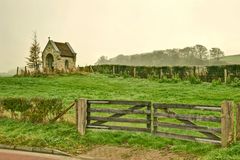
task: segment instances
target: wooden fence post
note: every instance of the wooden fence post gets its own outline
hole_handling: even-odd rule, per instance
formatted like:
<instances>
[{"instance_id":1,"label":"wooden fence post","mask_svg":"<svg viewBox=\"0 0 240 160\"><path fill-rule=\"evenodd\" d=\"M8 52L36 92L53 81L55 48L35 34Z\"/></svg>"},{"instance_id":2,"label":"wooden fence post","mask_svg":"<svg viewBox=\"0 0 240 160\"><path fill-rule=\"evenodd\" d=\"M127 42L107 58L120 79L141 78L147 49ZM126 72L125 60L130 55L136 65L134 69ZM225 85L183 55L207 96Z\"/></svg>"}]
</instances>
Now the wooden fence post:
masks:
<instances>
[{"instance_id":1,"label":"wooden fence post","mask_svg":"<svg viewBox=\"0 0 240 160\"><path fill-rule=\"evenodd\" d=\"M112 70L114 76L115 74L115 66L113 64L112 68L113 66Z\"/></svg>"},{"instance_id":2,"label":"wooden fence post","mask_svg":"<svg viewBox=\"0 0 240 160\"><path fill-rule=\"evenodd\" d=\"M161 67L160 72L160 79L164 78L163 77L163 72Z\"/></svg>"},{"instance_id":3,"label":"wooden fence post","mask_svg":"<svg viewBox=\"0 0 240 160\"><path fill-rule=\"evenodd\" d=\"M76 100L76 119L77 129L80 134L83 135L85 134L86 127L87 121L87 100L85 99L78 99L80 100Z\"/></svg>"},{"instance_id":4,"label":"wooden fence post","mask_svg":"<svg viewBox=\"0 0 240 160\"><path fill-rule=\"evenodd\" d=\"M148 128L151 133L152 131L152 126L151 128L152 124L152 115L151 108L151 104L150 102L147 106L147 113L148 111L147 118L147 122L148 120L147 125L147 130ZM150 113L150 114L149 115L149 113Z\"/></svg>"},{"instance_id":5,"label":"wooden fence post","mask_svg":"<svg viewBox=\"0 0 240 160\"><path fill-rule=\"evenodd\" d=\"M17 67L17 72L16 74L18 77L19 73L19 67Z\"/></svg>"},{"instance_id":6,"label":"wooden fence post","mask_svg":"<svg viewBox=\"0 0 240 160\"><path fill-rule=\"evenodd\" d=\"M136 67L134 67L133 70L133 76L135 79L136 75Z\"/></svg>"},{"instance_id":7,"label":"wooden fence post","mask_svg":"<svg viewBox=\"0 0 240 160\"><path fill-rule=\"evenodd\" d=\"M27 73L27 67L25 66L24 74L26 77Z\"/></svg>"},{"instance_id":8,"label":"wooden fence post","mask_svg":"<svg viewBox=\"0 0 240 160\"><path fill-rule=\"evenodd\" d=\"M224 81L226 85L227 82L227 69L224 69Z\"/></svg>"},{"instance_id":9,"label":"wooden fence post","mask_svg":"<svg viewBox=\"0 0 240 160\"><path fill-rule=\"evenodd\" d=\"M153 103L153 134L156 134L158 129L158 125L157 122L158 124L158 119L155 114L157 113L157 109L154 105Z\"/></svg>"},{"instance_id":10,"label":"wooden fence post","mask_svg":"<svg viewBox=\"0 0 240 160\"><path fill-rule=\"evenodd\" d=\"M233 106L232 102L226 101L224 101L221 106L222 115L221 116L221 141L222 147L226 147L232 143L234 139L234 119Z\"/></svg>"},{"instance_id":11,"label":"wooden fence post","mask_svg":"<svg viewBox=\"0 0 240 160\"><path fill-rule=\"evenodd\" d=\"M236 119L236 141L240 141L240 103L238 103L237 106Z\"/></svg>"}]
</instances>

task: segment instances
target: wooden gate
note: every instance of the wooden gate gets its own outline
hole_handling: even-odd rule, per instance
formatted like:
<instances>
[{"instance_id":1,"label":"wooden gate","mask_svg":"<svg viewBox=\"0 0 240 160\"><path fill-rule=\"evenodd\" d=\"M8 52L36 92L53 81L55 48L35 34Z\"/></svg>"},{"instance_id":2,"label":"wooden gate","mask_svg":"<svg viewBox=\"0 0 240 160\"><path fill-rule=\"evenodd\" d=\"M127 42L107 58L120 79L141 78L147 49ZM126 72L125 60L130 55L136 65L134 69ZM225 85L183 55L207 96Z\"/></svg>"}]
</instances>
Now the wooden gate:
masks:
<instances>
[{"instance_id":1,"label":"wooden gate","mask_svg":"<svg viewBox=\"0 0 240 160\"><path fill-rule=\"evenodd\" d=\"M153 117L153 128L154 126L153 132L154 134L162 137L173 138L184 140L187 140L201 142L207 142L217 144L221 144L222 146L226 146L230 144L233 140L234 133L233 124L233 111L232 102L225 102L220 106L193 105L181 104L170 104L154 103L153 106L154 110ZM182 130L179 133L178 135L178 131L178 130ZM192 134L189 132L196 132ZM159 131L160 128L163 131ZM158 111L161 110L161 112Z\"/></svg>"},{"instance_id":2,"label":"wooden gate","mask_svg":"<svg viewBox=\"0 0 240 160\"><path fill-rule=\"evenodd\" d=\"M108 100L88 100L87 103L87 128L103 129L116 130L138 131L147 132L151 132L151 102L145 101L130 101Z\"/></svg>"},{"instance_id":3,"label":"wooden gate","mask_svg":"<svg viewBox=\"0 0 240 160\"><path fill-rule=\"evenodd\" d=\"M147 101L130 101L108 100L94 100L80 99L76 101L76 122L78 130L81 135L84 135L86 128L135 131L139 132L148 132L158 136L169 138L176 138L176 139L220 144L224 147L232 143L234 139L234 115L232 102L225 101L221 106L196 105L182 104L173 104L153 103L153 113L151 107L151 102ZM239 122L237 129L240 134L240 131ZM237 114L240 115L240 110Z\"/></svg>"}]
</instances>

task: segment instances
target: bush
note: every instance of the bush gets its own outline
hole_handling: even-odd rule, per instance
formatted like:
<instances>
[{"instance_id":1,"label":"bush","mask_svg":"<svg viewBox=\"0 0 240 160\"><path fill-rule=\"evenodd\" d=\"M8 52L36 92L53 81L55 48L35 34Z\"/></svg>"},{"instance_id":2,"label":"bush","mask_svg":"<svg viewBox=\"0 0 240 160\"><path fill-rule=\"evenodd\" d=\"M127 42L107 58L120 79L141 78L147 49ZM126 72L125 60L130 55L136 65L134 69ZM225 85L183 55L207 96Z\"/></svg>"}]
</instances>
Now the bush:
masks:
<instances>
[{"instance_id":1,"label":"bush","mask_svg":"<svg viewBox=\"0 0 240 160\"><path fill-rule=\"evenodd\" d=\"M231 86L236 87L240 87L240 79L235 77L231 83Z\"/></svg>"},{"instance_id":2,"label":"bush","mask_svg":"<svg viewBox=\"0 0 240 160\"><path fill-rule=\"evenodd\" d=\"M200 84L201 82L200 78L194 76L190 76L189 78L189 82L192 84Z\"/></svg>"},{"instance_id":3,"label":"bush","mask_svg":"<svg viewBox=\"0 0 240 160\"><path fill-rule=\"evenodd\" d=\"M159 81L159 83L170 83L171 81L171 79L170 79L165 76L163 76Z\"/></svg>"},{"instance_id":4,"label":"bush","mask_svg":"<svg viewBox=\"0 0 240 160\"><path fill-rule=\"evenodd\" d=\"M159 80L159 83L177 83L181 81L181 79L177 76L176 76L172 78L168 78L165 76L163 76L163 78Z\"/></svg>"},{"instance_id":5,"label":"bush","mask_svg":"<svg viewBox=\"0 0 240 160\"><path fill-rule=\"evenodd\" d=\"M180 79L179 75L177 75L173 77L172 80L174 83L177 83L181 81L181 77Z\"/></svg>"},{"instance_id":6,"label":"bush","mask_svg":"<svg viewBox=\"0 0 240 160\"><path fill-rule=\"evenodd\" d=\"M20 114L20 119L23 120L28 120L32 122L44 122L49 120L60 113L62 111L63 107L62 100L60 99L55 98L51 99L37 98L25 99L27 98L18 98L8 97L10 98L5 98L1 100L0 105L3 111L7 111L11 112L12 116L12 118L17 116L19 112Z\"/></svg>"},{"instance_id":7,"label":"bush","mask_svg":"<svg viewBox=\"0 0 240 160\"><path fill-rule=\"evenodd\" d=\"M212 85L215 86L223 84L222 83L220 78L218 79L216 79L212 80Z\"/></svg>"}]
</instances>

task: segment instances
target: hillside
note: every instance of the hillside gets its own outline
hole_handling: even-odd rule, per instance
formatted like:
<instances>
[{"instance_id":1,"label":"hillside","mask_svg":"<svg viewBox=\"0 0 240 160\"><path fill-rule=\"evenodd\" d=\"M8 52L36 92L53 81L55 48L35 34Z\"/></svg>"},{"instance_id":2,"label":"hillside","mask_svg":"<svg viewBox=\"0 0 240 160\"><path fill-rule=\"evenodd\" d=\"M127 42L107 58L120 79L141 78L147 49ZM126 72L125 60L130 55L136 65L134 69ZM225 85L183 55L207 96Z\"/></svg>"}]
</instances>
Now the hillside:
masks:
<instances>
[{"instance_id":1,"label":"hillside","mask_svg":"<svg viewBox=\"0 0 240 160\"><path fill-rule=\"evenodd\" d=\"M121 54L115 57L108 59L108 58L104 56L100 57L96 63L94 63L99 65L104 64L117 64L124 65L145 66L177 66L208 65L209 63L209 57L214 60L210 62L213 65L219 65L226 64L226 62L222 60L223 61L219 61L219 58L224 56L224 52L220 50L222 49L216 48L212 48L209 50L204 46L200 45L196 45L194 46L182 48L177 48L162 50L156 50L151 52L139 54L129 55L123 55Z\"/></svg>"},{"instance_id":2,"label":"hillside","mask_svg":"<svg viewBox=\"0 0 240 160\"><path fill-rule=\"evenodd\" d=\"M240 64L240 54L235 55L225 56L221 58L221 61L224 61L228 63L229 64Z\"/></svg>"}]
</instances>

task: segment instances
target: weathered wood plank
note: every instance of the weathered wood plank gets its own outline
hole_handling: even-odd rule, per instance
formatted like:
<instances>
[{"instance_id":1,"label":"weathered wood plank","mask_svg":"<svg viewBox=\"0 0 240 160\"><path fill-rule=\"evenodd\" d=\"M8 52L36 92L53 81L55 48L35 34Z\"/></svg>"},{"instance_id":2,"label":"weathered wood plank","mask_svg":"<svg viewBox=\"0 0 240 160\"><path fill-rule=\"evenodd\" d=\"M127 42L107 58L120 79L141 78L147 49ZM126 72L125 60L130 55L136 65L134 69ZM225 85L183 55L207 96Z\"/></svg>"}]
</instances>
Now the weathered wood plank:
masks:
<instances>
[{"instance_id":1,"label":"weathered wood plank","mask_svg":"<svg viewBox=\"0 0 240 160\"><path fill-rule=\"evenodd\" d=\"M233 142L234 138L234 119L233 106L232 102L224 101L221 106L222 110L221 129L221 139L222 147L226 147L230 145Z\"/></svg>"},{"instance_id":2,"label":"weathered wood plank","mask_svg":"<svg viewBox=\"0 0 240 160\"><path fill-rule=\"evenodd\" d=\"M111 113L126 114L144 114L151 115L151 112L150 111L140 110L124 109L120 110L116 109L100 108L90 108L88 112L96 112L107 113Z\"/></svg>"},{"instance_id":3,"label":"weathered wood plank","mask_svg":"<svg viewBox=\"0 0 240 160\"><path fill-rule=\"evenodd\" d=\"M172 138L182 140L192 141L199 142L206 142L220 145L221 143L221 141L217 140L213 140L209 138L201 137L192 136L188 135L183 135L171 133L163 132L159 132L159 131L154 134L155 135L166 138Z\"/></svg>"},{"instance_id":4,"label":"weathered wood plank","mask_svg":"<svg viewBox=\"0 0 240 160\"><path fill-rule=\"evenodd\" d=\"M87 118L91 116L91 111L90 113L91 106L88 102L87 105ZM87 125L90 124L90 120L87 119Z\"/></svg>"},{"instance_id":5,"label":"weathered wood plank","mask_svg":"<svg viewBox=\"0 0 240 160\"><path fill-rule=\"evenodd\" d=\"M101 129L116 130L120 130L133 131L146 132L150 132L152 131L147 128L140 128L134 127L118 126L102 125L97 126L93 125L87 125L87 128L97 129Z\"/></svg>"},{"instance_id":6,"label":"weathered wood plank","mask_svg":"<svg viewBox=\"0 0 240 160\"><path fill-rule=\"evenodd\" d=\"M88 100L88 103L91 104L112 104L127 105L144 105L146 106L152 103L149 101L131 101L115 100Z\"/></svg>"},{"instance_id":7,"label":"weathered wood plank","mask_svg":"<svg viewBox=\"0 0 240 160\"><path fill-rule=\"evenodd\" d=\"M147 107L148 114L149 113L151 113L146 115L147 121L150 123L147 123L147 128L151 130L152 130L152 117L151 110L152 112L151 108L151 104L150 103Z\"/></svg>"},{"instance_id":8,"label":"weathered wood plank","mask_svg":"<svg viewBox=\"0 0 240 160\"><path fill-rule=\"evenodd\" d=\"M216 140L217 140L220 138L214 134L206 132L200 131L199 132L203 134L209 138ZM193 125L198 126L196 124L189 120L181 119L178 118L176 119L184 123L185 124L189 125ZM170 109L164 109L165 112L169 114L177 114L175 112L171 111L168 110Z\"/></svg>"},{"instance_id":9,"label":"weathered wood plank","mask_svg":"<svg viewBox=\"0 0 240 160\"><path fill-rule=\"evenodd\" d=\"M86 134L85 133L87 122L87 100L85 99L79 99L76 103L76 107L78 108L77 110L78 114L76 115L78 115L77 120L77 128L78 132L82 135Z\"/></svg>"},{"instance_id":10,"label":"weathered wood plank","mask_svg":"<svg viewBox=\"0 0 240 160\"><path fill-rule=\"evenodd\" d=\"M183 109L190 109L203 110L214 111L221 112L221 108L220 106L216 106L202 105L198 105L182 104L170 104L158 103L154 103L153 106L154 108L161 109L168 108Z\"/></svg>"},{"instance_id":11,"label":"weathered wood plank","mask_svg":"<svg viewBox=\"0 0 240 160\"><path fill-rule=\"evenodd\" d=\"M152 122L145 119L136 119L126 118L110 117L98 117L92 116L87 118L89 119L87 120L94 120L101 121L116 122L123 122L138 123L148 123Z\"/></svg>"},{"instance_id":12,"label":"weathered wood plank","mask_svg":"<svg viewBox=\"0 0 240 160\"><path fill-rule=\"evenodd\" d=\"M136 105L134 106L133 106L127 109L132 110L140 109L145 107L145 105ZM99 121L92 123L92 125L100 125L105 123L108 121ZM110 116L111 117L121 117L125 115L127 114L125 114L117 113Z\"/></svg>"},{"instance_id":13,"label":"weathered wood plank","mask_svg":"<svg viewBox=\"0 0 240 160\"><path fill-rule=\"evenodd\" d=\"M186 120L201 121L206 121L217 122L221 122L221 118L220 117L212 116L207 116L195 115L191 115L177 114L161 113L155 113L154 116L157 117L161 117L174 118Z\"/></svg>"},{"instance_id":14,"label":"weathered wood plank","mask_svg":"<svg viewBox=\"0 0 240 160\"><path fill-rule=\"evenodd\" d=\"M61 112L61 113L51 120L49 121L51 122L55 122L56 121L69 111L75 104L75 102L73 103L70 105L68 105L70 106Z\"/></svg>"},{"instance_id":15,"label":"weathered wood plank","mask_svg":"<svg viewBox=\"0 0 240 160\"><path fill-rule=\"evenodd\" d=\"M236 141L240 141L240 103L238 103L237 106L236 119Z\"/></svg>"},{"instance_id":16,"label":"weathered wood plank","mask_svg":"<svg viewBox=\"0 0 240 160\"><path fill-rule=\"evenodd\" d=\"M158 129L158 127L159 126L155 125L153 127L153 133L156 133ZM158 122L158 118L155 116L153 116L153 124ZM153 108L153 115L157 113L157 108Z\"/></svg>"},{"instance_id":17,"label":"weathered wood plank","mask_svg":"<svg viewBox=\"0 0 240 160\"><path fill-rule=\"evenodd\" d=\"M213 128L201 126L193 125L181 124L177 124L165 122L158 122L154 124L154 126L156 125L158 126L172 128L182 129L186 130L184 129L188 130L199 131L213 133L221 133L221 128Z\"/></svg>"}]
</instances>

